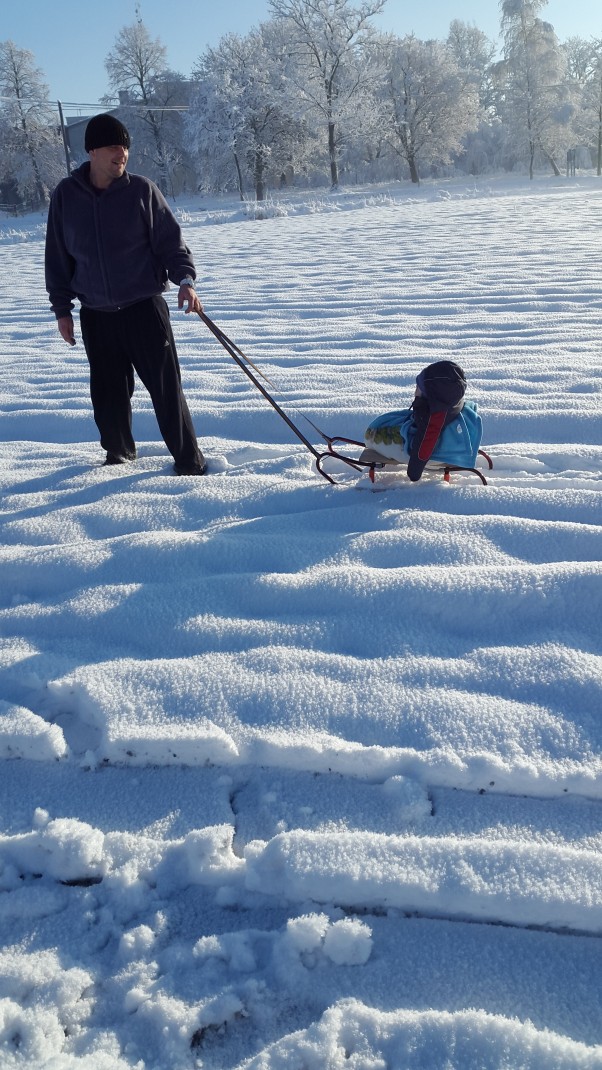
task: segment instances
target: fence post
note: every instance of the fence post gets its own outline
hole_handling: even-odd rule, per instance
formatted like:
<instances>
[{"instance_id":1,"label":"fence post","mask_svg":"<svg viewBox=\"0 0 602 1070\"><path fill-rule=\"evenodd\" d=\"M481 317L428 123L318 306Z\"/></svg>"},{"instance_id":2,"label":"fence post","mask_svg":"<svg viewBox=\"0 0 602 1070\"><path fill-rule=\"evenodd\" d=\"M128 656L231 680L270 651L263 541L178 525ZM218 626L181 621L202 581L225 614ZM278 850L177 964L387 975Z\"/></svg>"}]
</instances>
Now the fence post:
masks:
<instances>
[{"instance_id":1,"label":"fence post","mask_svg":"<svg viewBox=\"0 0 602 1070\"><path fill-rule=\"evenodd\" d=\"M67 172L68 177L71 173L70 151L67 131L65 125L61 100L57 100L57 105L58 109L65 156Z\"/></svg>"}]
</instances>

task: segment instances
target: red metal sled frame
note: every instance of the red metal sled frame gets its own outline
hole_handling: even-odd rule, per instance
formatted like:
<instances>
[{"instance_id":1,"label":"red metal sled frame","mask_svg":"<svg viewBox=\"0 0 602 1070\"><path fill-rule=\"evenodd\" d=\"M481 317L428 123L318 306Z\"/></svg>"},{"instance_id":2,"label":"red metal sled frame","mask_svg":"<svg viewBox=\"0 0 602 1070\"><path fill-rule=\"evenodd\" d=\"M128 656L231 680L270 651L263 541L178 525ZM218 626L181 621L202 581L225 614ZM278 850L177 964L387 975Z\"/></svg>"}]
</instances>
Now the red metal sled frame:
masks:
<instances>
[{"instance_id":1,"label":"red metal sled frame","mask_svg":"<svg viewBox=\"0 0 602 1070\"><path fill-rule=\"evenodd\" d=\"M372 459L368 460L348 456L335 449L334 445L338 443L358 447L363 450L367 449L364 443L340 436L329 437L321 433L329 449L319 454L316 460L316 467L319 472L332 483L337 483L322 469L322 464L325 459L334 458L341 461L360 472L367 468L370 480L375 483L375 472L390 466L402 463L384 458L380 461ZM449 483L451 472L469 472L475 474L483 485L487 485L487 480L481 471L475 468L441 463L440 468L443 472L443 480ZM480 448L477 454L484 458L487 463L489 471L494 467L490 456Z\"/></svg>"}]
</instances>

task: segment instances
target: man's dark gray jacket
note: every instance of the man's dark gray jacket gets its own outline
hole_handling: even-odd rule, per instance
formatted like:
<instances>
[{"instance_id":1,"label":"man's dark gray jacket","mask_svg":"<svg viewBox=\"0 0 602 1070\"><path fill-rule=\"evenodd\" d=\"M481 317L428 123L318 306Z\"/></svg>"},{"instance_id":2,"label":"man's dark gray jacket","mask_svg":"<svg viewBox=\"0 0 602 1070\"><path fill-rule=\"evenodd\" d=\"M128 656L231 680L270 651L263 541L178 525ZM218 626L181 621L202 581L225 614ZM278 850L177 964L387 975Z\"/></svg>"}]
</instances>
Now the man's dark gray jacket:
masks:
<instances>
[{"instance_id":1,"label":"man's dark gray jacket","mask_svg":"<svg viewBox=\"0 0 602 1070\"><path fill-rule=\"evenodd\" d=\"M52 308L57 318L69 315L76 297L86 308L114 310L162 293L167 287L169 279L178 286L182 279L196 274L191 253L183 240L179 225L161 192L153 182L142 176L125 173L105 190L97 191L89 181L90 163L85 163L69 177L62 180L53 193L49 209L46 242L46 284Z\"/></svg>"}]
</instances>

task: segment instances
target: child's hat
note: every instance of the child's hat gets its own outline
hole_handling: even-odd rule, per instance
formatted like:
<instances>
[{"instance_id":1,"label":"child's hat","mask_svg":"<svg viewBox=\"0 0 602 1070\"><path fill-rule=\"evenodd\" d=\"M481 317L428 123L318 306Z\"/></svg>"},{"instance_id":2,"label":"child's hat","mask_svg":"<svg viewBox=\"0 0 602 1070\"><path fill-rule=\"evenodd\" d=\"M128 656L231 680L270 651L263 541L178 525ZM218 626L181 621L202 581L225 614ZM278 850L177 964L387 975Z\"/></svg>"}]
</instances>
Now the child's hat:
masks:
<instances>
[{"instance_id":1,"label":"child's hat","mask_svg":"<svg viewBox=\"0 0 602 1070\"><path fill-rule=\"evenodd\" d=\"M448 410L457 406L464 396L466 388L466 380L463 369L455 363L450 361L438 361L424 368L417 377L416 382L423 396L427 399L431 411L435 412Z\"/></svg>"}]
</instances>

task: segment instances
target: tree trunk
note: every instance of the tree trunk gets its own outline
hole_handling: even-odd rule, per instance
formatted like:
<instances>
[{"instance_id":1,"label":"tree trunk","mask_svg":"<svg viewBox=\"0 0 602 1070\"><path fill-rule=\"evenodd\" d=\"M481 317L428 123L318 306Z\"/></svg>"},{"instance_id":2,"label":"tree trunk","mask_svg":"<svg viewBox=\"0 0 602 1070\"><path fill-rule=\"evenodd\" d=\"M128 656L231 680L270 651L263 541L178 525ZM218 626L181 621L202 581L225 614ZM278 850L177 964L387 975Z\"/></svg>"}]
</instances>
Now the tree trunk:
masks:
<instances>
[{"instance_id":1,"label":"tree trunk","mask_svg":"<svg viewBox=\"0 0 602 1070\"><path fill-rule=\"evenodd\" d=\"M540 150L549 163L553 170L555 176L560 178L561 173L555 161L552 156L543 146L540 141L539 146Z\"/></svg>"},{"instance_id":2,"label":"tree trunk","mask_svg":"<svg viewBox=\"0 0 602 1070\"><path fill-rule=\"evenodd\" d=\"M34 183L39 207L47 203L48 199L41 177L35 150L30 138L29 130L25 116L23 113L20 96L18 99L18 103L21 125L25 139L25 142L30 160L34 177Z\"/></svg>"},{"instance_id":3,"label":"tree trunk","mask_svg":"<svg viewBox=\"0 0 602 1070\"><path fill-rule=\"evenodd\" d=\"M238 185L240 198L244 203L245 197L244 186L242 173L238 156L235 150L234 153L234 160L237 173Z\"/></svg>"},{"instance_id":4,"label":"tree trunk","mask_svg":"<svg viewBox=\"0 0 602 1070\"><path fill-rule=\"evenodd\" d=\"M157 160L159 167L159 177L158 184L160 189L164 196L168 196L168 167L163 143L160 128L153 113L147 112L150 122L157 153Z\"/></svg>"},{"instance_id":5,"label":"tree trunk","mask_svg":"<svg viewBox=\"0 0 602 1070\"><path fill-rule=\"evenodd\" d=\"M560 177L561 173L554 159L549 153L545 152L545 155L549 162L553 170L555 177Z\"/></svg>"},{"instance_id":6,"label":"tree trunk","mask_svg":"<svg viewBox=\"0 0 602 1070\"><path fill-rule=\"evenodd\" d=\"M412 183L416 184L420 183L419 175L417 167L415 158L413 155L409 155L407 159L408 164Z\"/></svg>"},{"instance_id":7,"label":"tree trunk","mask_svg":"<svg viewBox=\"0 0 602 1070\"><path fill-rule=\"evenodd\" d=\"M529 100L528 98L526 106L526 115L529 146L529 176L530 180L533 180L534 174L534 162L536 146L535 143L535 134L533 128L532 114ZM528 85L528 91L531 92L530 87L530 79Z\"/></svg>"},{"instance_id":8,"label":"tree trunk","mask_svg":"<svg viewBox=\"0 0 602 1070\"><path fill-rule=\"evenodd\" d=\"M159 169L159 175L157 183L163 195L167 197L169 185L169 170L160 127L154 112L149 107L150 102L146 89L141 82L142 96L142 102L146 107L146 111L142 115L142 119L150 128L156 151L157 162Z\"/></svg>"},{"instance_id":9,"label":"tree trunk","mask_svg":"<svg viewBox=\"0 0 602 1070\"><path fill-rule=\"evenodd\" d=\"M328 124L328 146L330 163L331 181L331 189L334 190L338 189L339 180L336 153L335 128L335 123L331 120Z\"/></svg>"},{"instance_id":10,"label":"tree trunk","mask_svg":"<svg viewBox=\"0 0 602 1070\"><path fill-rule=\"evenodd\" d=\"M255 155L254 177L255 181L255 191L256 201L263 201L265 198L265 186L264 175L263 152L261 147L256 150Z\"/></svg>"},{"instance_id":11,"label":"tree trunk","mask_svg":"<svg viewBox=\"0 0 602 1070\"><path fill-rule=\"evenodd\" d=\"M40 206L47 203L48 198L41 178L37 160L33 147L30 143L28 137L28 149L34 174L34 180L38 201Z\"/></svg>"},{"instance_id":12,"label":"tree trunk","mask_svg":"<svg viewBox=\"0 0 602 1070\"><path fill-rule=\"evenodd\" d=\"M597 175L602 176L602 104L601 104L598 111L598 125L597 148Z\"/></svg>"}]
</instances>

